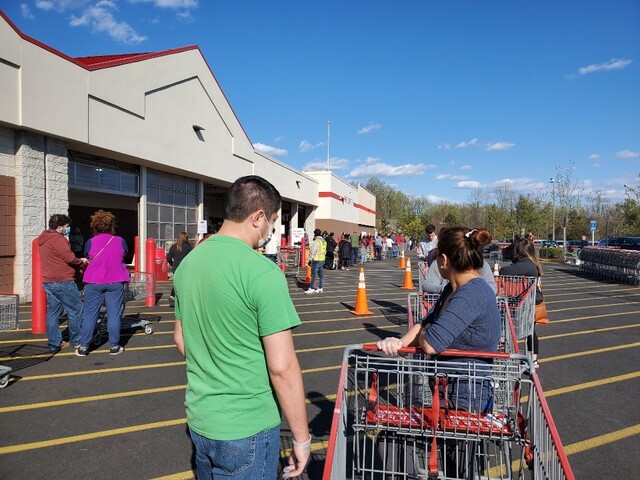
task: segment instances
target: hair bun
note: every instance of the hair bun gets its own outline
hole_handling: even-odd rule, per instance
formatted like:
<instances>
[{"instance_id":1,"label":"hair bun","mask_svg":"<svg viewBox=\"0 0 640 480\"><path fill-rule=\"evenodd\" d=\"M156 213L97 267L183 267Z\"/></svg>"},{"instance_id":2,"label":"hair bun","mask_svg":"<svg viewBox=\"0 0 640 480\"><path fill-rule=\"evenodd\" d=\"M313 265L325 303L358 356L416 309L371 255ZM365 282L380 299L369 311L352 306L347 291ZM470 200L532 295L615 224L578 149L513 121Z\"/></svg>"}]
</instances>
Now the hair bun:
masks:
<instances>
[{"instance_id":1,"label":"hair bun","mask_svg":"<svg viewBox=\"0 0 640 480\"><path fill-rule=\"evenodd\" d=\"M490 244L493 238L491 232L485 229L477 229L473 234L473 236L476 242L481 245L485 245Z\"/></svg>"}]
</instances>

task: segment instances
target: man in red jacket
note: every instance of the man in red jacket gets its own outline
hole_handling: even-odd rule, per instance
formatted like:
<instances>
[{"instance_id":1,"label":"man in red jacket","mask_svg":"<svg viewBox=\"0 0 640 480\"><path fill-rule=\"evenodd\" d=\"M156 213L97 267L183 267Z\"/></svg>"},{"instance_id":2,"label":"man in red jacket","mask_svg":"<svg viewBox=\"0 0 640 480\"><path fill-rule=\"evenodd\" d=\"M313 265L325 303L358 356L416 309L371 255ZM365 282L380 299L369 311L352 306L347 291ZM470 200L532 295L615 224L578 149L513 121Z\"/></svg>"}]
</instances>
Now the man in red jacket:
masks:
<instances>
[{"instance_id":1,"label":"man in red jacket","mask_svg":"<svg viewBox=\"0 0 640 480\"><path fill-rule=\"evenodd\" d=\"M83 304L75 280L76 269L88 262L86 258L77 258L71 249L69 243L65 237L69 232L71 220L68 216L61 214L53 214L49 220L49 229L44 231L37 239L42 267L42 276L47 298L47 317L46 322L49 352L55 353L70 344L62 340L59 324L59 318L63 311L67 311L70 343L76 348L80 345L78 336L82 321L83 311Z\"/></svg>"}]
</instances>

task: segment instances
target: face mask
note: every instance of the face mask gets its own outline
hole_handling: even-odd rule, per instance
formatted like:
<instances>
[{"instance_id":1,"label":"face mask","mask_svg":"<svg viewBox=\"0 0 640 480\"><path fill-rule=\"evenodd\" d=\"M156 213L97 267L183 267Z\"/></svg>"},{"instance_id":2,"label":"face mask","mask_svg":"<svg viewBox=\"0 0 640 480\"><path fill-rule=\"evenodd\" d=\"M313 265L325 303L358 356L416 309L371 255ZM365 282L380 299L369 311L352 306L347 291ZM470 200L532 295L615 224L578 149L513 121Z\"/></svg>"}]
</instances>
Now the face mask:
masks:
<instances>
[{"instance_id":1,"label":"face mask","mask_svg":"<svg viewBox=\"0 0 640 480\"><path fill-rule=\"evenodd\" d=\"M256 227L260 236L258 244L258 248L262 248L271 240L273 233L275 229L274 224L270 223L268 223L268 227L267 236L263 238L260 232L260 231L259 227ZM266 221L266 217L264 217L265 219Z\"/></svg>"},{"instance_id":2,"label":"face mask","mask_svg":"<svg viewBox=\"0 0 640 480\"><path fill-rule=\"evenodd\" d=\"M70 233L70 226L67 226L64 231L63 235L68 236Z\"/></svg>"}]
</instances>

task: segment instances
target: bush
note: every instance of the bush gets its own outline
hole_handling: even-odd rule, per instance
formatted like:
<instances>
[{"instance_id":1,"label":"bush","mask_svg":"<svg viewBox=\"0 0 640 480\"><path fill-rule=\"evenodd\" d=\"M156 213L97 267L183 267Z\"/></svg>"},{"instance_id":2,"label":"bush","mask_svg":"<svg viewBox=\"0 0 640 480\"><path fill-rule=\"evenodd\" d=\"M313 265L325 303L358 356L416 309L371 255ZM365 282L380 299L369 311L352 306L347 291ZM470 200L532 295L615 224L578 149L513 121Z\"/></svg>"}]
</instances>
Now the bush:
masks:
<instances>
[{"instance_id":1,"label":"bush","mask_svg":"<svg viewBox=\"0 0 640 480\"><path fill-rule=\"evenodd\" d=\"M563 257L564 253L562 247L540 247L539 254L540 258L546 258L546 259Z\"/></svg>"}]
</instances>

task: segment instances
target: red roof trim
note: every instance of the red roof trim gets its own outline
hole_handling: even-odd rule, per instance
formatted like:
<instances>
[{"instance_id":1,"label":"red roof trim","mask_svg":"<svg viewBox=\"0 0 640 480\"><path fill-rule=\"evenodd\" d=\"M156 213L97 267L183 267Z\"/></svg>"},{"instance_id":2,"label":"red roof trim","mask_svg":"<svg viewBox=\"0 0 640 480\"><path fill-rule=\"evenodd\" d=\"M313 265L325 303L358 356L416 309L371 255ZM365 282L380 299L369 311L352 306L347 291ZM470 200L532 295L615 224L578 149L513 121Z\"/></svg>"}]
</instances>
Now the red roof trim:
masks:
<instances>
[{"instance_id":1,"label":"red roof trim","mask_svg":"<svg viewBox=\"0 0 640 480\"><path fill-rule=\"evenodd\" d=\"M205 63L216 83L247 139L252 144L251 140L239 119L216 77L198 46L196 45L168 50L154 53L131 54L119 56L114 54L111 61L106 61L107 56L99 57L85 57L73 58L25 34L0 10L0 15L22 39L29 42L86 70L91 71L127 64L191 50L197 50ZM105 61L100 63L101 58Z\"/></svg>"},{"instance_id":2,"label":"red roof trim","mask_svg":"<svg viewBox=\"0 0 640 480\"><path fill-rule=\"evenodd\" d=\"M6 15L1 9L0 15L22 39L31 43L84 69L91 71L127 64L191 50L200 49L196 46L190 46L167 50L159 52L117 55L73 58L23 33Z\"/></svg>"}]
</instances>

